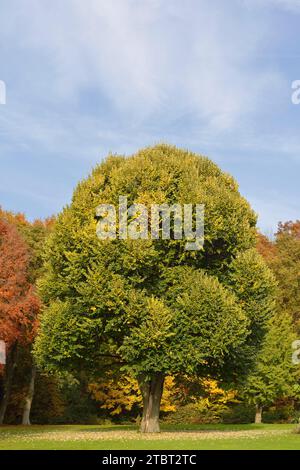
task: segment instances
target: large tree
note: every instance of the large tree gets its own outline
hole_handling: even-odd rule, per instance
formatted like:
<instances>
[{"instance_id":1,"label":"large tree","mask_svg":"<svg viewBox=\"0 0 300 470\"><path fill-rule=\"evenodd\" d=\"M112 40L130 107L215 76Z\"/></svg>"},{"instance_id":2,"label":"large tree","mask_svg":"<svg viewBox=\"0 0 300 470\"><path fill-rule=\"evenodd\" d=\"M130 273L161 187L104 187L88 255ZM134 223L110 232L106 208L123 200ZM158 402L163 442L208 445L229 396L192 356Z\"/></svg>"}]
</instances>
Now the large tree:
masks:
<instances>
[{"instance_id":1,"label":"large tree","mask_svg":"<svg viewBox=\"0 0 300 470\"><path fill-rule=\"evenodd\" d=\"M35 347L36 358L42 367L50 369L67 369L73 372L82 368L97 376L105 368L118 367L136 377L142 394L144 407L141 430L145 432L159 432L159 412L164 380L167 375L179 373L206 375L210 373L236 380L243 370L243 365L249 365L263 337L266 322L273 312L274 278L254 249L256 237L256 217L246 200L239 193L237 183L207 158L166 145L160 145L140 151L131 157L111 156L93 170L91 175L79 184L74 193L72 203L60 214L46 248L46 274L40 284L40 291L46 307L41 320L41 328ZM96 236L96 208L102 203L118 205L119 196L128 196L128 204L141 203L150 208L150 204L205 204L205 238L203 250L186 251L186 240L141 239L101 240ZM138 215L138 211L129 215L133 221Z\"/></svg>"}]
</instances>

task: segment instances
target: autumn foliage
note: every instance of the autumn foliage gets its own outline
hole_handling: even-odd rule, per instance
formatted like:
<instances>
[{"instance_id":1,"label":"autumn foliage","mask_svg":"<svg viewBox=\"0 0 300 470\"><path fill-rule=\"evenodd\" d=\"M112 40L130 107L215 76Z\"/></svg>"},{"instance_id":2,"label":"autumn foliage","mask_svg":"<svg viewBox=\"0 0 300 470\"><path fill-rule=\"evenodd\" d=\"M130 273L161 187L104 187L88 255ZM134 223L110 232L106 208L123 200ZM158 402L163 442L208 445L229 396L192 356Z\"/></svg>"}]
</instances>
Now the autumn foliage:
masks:
<instances>
[{"instance_id":1,"label":"autumn foliage","mask_svg":"<svg viewBox=\"0 0 300 470\"><path fill-rule=\"evenodd\" d=\"M6 342L8 349L16 342L25 345L32 342L36 332L37 326L37 314L39 310L40 303L28 278L28 271L30 259L28 249L25 243L18 232L15 226L3 219L0 219L0 338Z\"/></svg>"}]
</instances>

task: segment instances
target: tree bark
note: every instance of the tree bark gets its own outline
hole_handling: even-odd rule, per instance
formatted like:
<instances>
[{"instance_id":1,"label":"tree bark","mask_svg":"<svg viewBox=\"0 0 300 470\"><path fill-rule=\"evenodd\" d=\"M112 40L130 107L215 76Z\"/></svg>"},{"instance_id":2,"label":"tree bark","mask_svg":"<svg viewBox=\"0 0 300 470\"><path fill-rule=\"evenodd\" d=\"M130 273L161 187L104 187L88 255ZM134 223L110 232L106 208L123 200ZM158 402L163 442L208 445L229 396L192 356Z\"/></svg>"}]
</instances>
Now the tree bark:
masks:
<instances>
[{"instance_id":1,"label":"tree bark","mask_svg":"<svg viewBox=\"0 0 300 470\"><path fill-rule=\"evenodd\" d=\"M11 348L11 350L9 351L6 363L3 382L3 394L0 405L0 425L3 424L7 408L9 401L14 373L17 363L17 342Z\"/></svg>"},{"instance_id":2,"label":"tree bark","mask_svg":"<svg viewBox=\"0 0 300 470\"><path fill-rule=\"evenodd\" d=\"M22 424L25 425L29 425L31 424L30 419L30 415L31 409L34 393L35 384L36 372L36 368L35 364L33 364L31 370L30 382L29 383L27 394L25 398L25 402L23 411Z\"/></svg>"},{"instance_id":3,"label":"tree bark","mask_svg":"<svg viewBox=\"0 0 300 470\"><path fill-rule=\"evenodd\" d=\"M258 405L256 405L255 422L255 424L259 424L262 423L262 413L263 409L262 406Z\"/></svg>"},{"instance_id":4,"label":"tree bark","mask_svg":"<svg viewBox=\"0 0 300 470\"><path fill-rule=\"evenodd\" d=\"M139 380L139 384L143 399L143 414L140 428L140 432L145 433L156 433L160 432L159 417L161 400L162 396L164 381L165 376L159 373L152 376L150 381Z\"/></svg>"}]
</instances>

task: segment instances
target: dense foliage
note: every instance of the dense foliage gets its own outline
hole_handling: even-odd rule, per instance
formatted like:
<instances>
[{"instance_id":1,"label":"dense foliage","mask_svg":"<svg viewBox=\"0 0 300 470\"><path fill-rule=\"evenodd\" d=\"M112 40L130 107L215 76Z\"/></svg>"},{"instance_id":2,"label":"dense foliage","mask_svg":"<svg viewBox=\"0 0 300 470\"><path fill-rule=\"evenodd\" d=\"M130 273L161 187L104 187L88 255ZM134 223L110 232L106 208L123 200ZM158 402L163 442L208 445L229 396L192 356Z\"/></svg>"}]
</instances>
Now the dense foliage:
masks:
<instances>
[{"instance_id":1,"label":"dense foliage","mask_svg":"<svg viewBox=\"0 0 300 470\"><path fill-rule=\"evenodd\" d=\"M50 370L56 369L73 371L83 368L97 375L105 368L118 366L138 379L144 402L144 410L149 411L149 399L156 396L160 402L164 377L182 371L192 374L206 374L211 370L221 375L224 369L229 376L243 359L253 357L264 334L266 322L273 313L275 282L270 272L254 249L256 240L255 215L244 198L240 195L236 182L208 159L167 145L160 145L142 150L130 158L111 156L96 168L90 177L80 183L74 193L71 205L66 207L59 216L46 248L46 273L40 284L40 291L46 307L35 349L36 358L41 366ZM185 251L185 240L129 240L99 240L96 235L96 207L102 203L118 205L119 196L127 196L129 203L141 203L149 207L153 203L205 204L205 239L203 251ZM157 417L157 403L153 408L153 423ZM244 344L248 354L242 354L241 349Z\"/></svg>"}]
</instances>

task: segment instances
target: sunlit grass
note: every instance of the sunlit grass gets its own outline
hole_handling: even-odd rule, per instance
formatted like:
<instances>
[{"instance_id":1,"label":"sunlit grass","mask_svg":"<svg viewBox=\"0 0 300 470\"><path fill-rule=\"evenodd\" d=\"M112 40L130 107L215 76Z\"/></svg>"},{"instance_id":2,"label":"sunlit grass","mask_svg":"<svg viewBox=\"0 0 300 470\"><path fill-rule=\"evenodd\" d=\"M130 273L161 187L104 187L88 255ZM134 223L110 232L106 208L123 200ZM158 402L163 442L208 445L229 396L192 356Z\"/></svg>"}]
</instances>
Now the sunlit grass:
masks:
<instances>
[{"instance_id":1,"label":"sunlit grass","mask_svg":"<svg viewBox=\"0 0 300 470\"><path fill-rule=\"evenodd\" d=\"M213 425L162 425L162 433L153 435L141 435L136 426L90 425L36 426L27 427L21 426L0 426L0 450L21 449L75 449L112 450L137 449L154 450L163 449L167 450L208 449L300 449L300 435L293 433L295 425L278 424L246 425L228 425L217 424Z\"/></svg>"}]
</instances>

